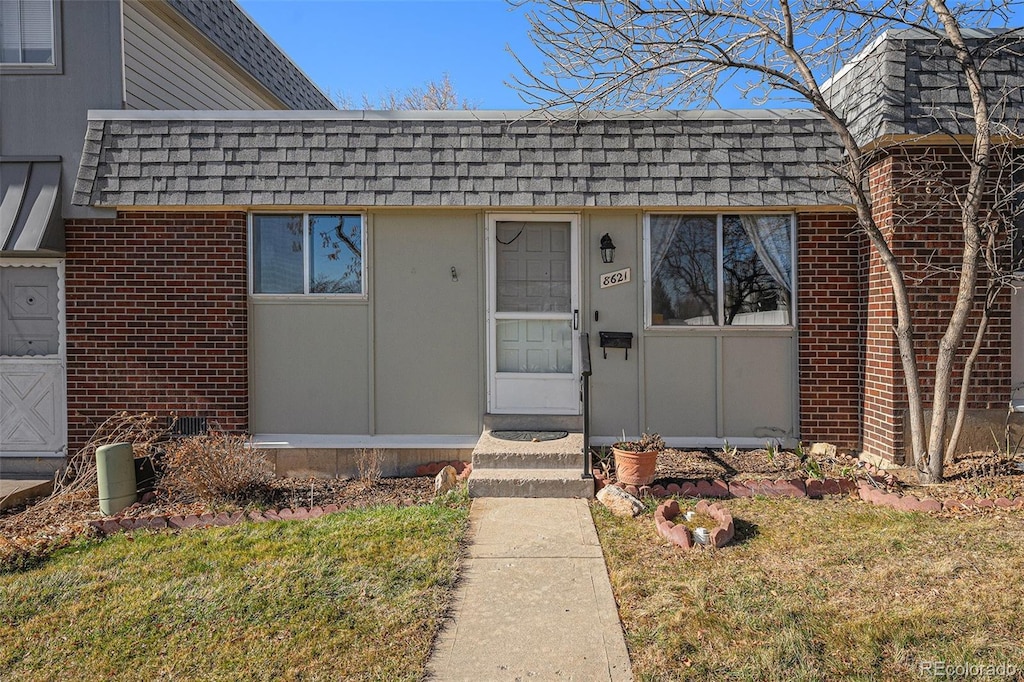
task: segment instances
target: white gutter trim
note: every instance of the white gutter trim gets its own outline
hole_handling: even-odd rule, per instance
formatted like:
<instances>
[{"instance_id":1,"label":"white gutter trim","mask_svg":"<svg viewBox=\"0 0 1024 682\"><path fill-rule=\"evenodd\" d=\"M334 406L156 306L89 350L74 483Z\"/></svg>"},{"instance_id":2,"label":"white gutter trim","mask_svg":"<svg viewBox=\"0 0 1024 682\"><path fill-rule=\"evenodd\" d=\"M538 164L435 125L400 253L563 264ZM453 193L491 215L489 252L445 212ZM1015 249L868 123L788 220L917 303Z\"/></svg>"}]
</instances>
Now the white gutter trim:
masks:
<instances>
[{"instance_id":1,"label":"white gutter trim","mask_svg":"<svg viewBox=\"0 0 1024 682\"><path fill-rule=\"evenodd\" d=\"M462 435L408 435L404 434L390 435L341 435L319 434L255 434L252 438L253 447L268 449L347 449L370 448L403 449L473 449L479 440L479 435L466 436Z\"/></svg>"},{"instance_id":2,"label":"white gutter trim","mask_svg":"<svg viewBox=\"0 0 1024 682\"><path fill-rule=\"evenodd\" d=\"M746 110L665 110L646 112L613 111L597 112L559 112L516 110L451 110L433 111L315 110L304 111L292 110L89 110L87 120L94 121L497 121L511 123L523 120L560 121L593 120L670 120L687 121L710 120L737 120L822 119L821 115L809 109L750 109Z\"/></svg>"}]
</instances>

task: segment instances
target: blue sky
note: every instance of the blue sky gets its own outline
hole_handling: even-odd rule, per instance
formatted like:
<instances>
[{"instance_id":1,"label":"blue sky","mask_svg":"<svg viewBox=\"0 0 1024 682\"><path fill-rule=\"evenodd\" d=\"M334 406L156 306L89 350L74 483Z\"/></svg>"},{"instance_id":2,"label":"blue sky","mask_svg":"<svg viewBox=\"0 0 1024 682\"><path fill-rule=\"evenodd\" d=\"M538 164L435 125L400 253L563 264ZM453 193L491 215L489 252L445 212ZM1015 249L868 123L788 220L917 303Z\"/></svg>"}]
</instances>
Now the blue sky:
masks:
<instances>
[{"instance_id":1,"label":"blue sky","mask_svg":"<svg viewBox=\"0 0 1024 682\"><path fill-rule=\"evenodd\" d=\"M374 99L389 89L408 90L448 73L460 97L468 100L478 109L521 109L525 107L518 94L504 84L520 71L507 46L532 67L539 64L539 56L527 36L528 25L521 10L513 8L503 0L238 0L243 7L322 89L346 94L359 107L364 93ZM751 107L740 99L720 98L720 104L727 107ZM1024 25L1024 2L1017 8L1015 26Z\"/></svg>"},{"instance_id":2,"label":"blue sky","mask_svg":"<svg viewBox=\"0 0 1024 682\"><path fill-rule=\"evenodd\" d=\"M527 37L527 24L521 12L514 11L502 0L240 0L240 4L321 88L342 91L360 105L363 93L373 96L391 89L407 90L448 73L460 96L471 101L480 109L517 109L525 107L514 91L503 85L518 68L506 45L524 54L534 51Z\"/></svg>"}]
</instances>

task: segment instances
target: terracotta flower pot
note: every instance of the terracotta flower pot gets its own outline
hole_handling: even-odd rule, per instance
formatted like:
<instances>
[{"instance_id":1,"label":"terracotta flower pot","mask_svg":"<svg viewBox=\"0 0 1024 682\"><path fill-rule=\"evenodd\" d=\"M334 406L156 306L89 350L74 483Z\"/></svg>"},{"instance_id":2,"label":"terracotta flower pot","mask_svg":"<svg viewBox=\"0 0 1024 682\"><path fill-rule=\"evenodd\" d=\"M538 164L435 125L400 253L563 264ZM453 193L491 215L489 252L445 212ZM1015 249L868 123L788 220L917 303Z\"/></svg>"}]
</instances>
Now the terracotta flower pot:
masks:
<instances>
[{"instance_id":1,"label":"terracotta flower pot","mask_svg":"<svg viewBox=\"0 0 1024 682\"><path fill-rule=\"evenodd\" d=\"M655 474L658 451L654 450L639 452L626 451L612 446L615 462L616 480L623 484L640 486L649 485L655 480Z\"/></svg>"}]
</instances>

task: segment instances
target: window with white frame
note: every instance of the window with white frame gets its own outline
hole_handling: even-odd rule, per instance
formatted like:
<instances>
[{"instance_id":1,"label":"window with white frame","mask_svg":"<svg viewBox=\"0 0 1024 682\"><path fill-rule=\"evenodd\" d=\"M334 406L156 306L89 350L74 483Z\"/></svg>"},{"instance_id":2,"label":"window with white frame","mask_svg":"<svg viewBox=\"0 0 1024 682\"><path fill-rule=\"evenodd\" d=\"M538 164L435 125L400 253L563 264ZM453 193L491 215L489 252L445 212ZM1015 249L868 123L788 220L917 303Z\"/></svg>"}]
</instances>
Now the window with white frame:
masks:
<instances>
[{"instance_id":1,"label":"window with white frame","mask_svg":"<svg viewBox=\"0 0 1024 682\"><path fill-rule=\"evenodd\" d=\"M362 216L357 214L252 214L251 219L251 277L253 294L363 295L365 289L364 261L365 239Z\"/></svg>"},{"instance_id":2,"label":"window with white frame","mask_svg":"<svg viewBox=\"0 0 1024 682\"><path fill-rule=\"evenodd\" d=\"M793 251L794 217L789 214L722 214L716 215L648 214L646 218L647 294L647 321L650 326L783 326L793 324Z\"/></svg>"},{"instance_id":3,"label":"window with white frame","mask_svg":"<svg viewBox=\"0 0 1024 682\"><path fill-rule=\"evenodd\" d=\"M7 65L42 66L55 66L57 57L55 13L55 0L0 0L0 63Z\"/></svg>"}]
</instances>

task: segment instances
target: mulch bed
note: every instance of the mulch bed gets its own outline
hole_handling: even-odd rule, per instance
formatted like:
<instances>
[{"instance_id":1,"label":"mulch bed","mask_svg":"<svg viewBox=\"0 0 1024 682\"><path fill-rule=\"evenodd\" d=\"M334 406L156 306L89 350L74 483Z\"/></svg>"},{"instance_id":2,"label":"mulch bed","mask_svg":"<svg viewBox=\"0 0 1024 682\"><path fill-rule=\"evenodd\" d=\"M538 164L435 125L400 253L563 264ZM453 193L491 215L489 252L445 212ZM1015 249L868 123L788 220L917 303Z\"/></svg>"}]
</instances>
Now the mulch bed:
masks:
<instances>
[{"instance_id":1,"label":"mulch bed","mask_svg":"<svg viewBox=\"0 0 1024 682\"><path fill-rule=\"evenodd\" d=\"M694 479L745 480L776 480L808 475L807 466L796 453L785 451L770 452L764 449L748 450L680 450L668 448L657 457L656 482L665 485ZM823 476L836 478L847 476L856 468L856 459L846 454L839 454L832 458L816 459Z\"/></svg>"}]
</instances>

